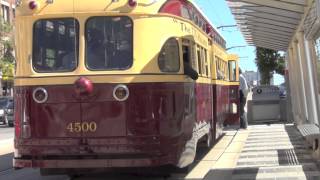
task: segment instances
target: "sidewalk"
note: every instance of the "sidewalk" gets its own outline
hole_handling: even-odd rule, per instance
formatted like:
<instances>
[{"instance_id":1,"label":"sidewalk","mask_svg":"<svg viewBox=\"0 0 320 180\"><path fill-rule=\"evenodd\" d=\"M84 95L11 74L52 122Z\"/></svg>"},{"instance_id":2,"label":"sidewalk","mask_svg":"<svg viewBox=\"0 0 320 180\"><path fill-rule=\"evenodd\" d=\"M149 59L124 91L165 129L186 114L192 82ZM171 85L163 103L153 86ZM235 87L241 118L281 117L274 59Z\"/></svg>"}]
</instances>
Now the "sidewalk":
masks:
<instances>
[{"instance_id":1,"label":"sidewalk","mask_svg":"<svg viewBox=\"0 0 320 180\"><path fill-rule=\"evenodd\" d=\"M209 180L221 180L225 179L240 180L253 180L257 179L266 180L302 180L306 179L311 180L316 179L320 179L320 172L314 161L312 160L311 153L300 133L295 126L291 125L273 124L275 125L257 125L249 126L248 131L248 136L237 161L236 166L212 168L208 174L206 175L204 179Z\"/></svg>"},{"instance_id":2,"label":"sidewalk","mask_svg":"<svg viewBox=\"0 0 320 180\"><path fill-rule=\"evenodd\" d=\"M224 169L235 168L237 164L237 160L245 143L248 136L249 132L248 130L237 130L232 129L224 131L225 135L218 142L198 163L192 170L184 179L191 180L198 180L207 179L207 175L214 169ZM218 180L223 180L222 178Z\"/></svg>"}]
</instances>

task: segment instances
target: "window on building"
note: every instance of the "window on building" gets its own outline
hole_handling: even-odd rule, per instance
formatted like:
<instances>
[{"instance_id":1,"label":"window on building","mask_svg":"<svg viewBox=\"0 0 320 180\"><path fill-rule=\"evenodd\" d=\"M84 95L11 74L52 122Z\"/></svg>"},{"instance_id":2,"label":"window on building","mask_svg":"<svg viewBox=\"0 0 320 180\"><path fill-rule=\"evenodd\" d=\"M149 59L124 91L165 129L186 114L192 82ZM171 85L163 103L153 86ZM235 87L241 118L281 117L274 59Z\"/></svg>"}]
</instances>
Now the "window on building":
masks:
<instances>
[{"instance_id":1,"label":"window on building","mask_svg":"<svg viewBox=\"0 0 320 180\"><path fill-rule=\"evenodd\" d=\"M123 70L127 69L131 67L133 63L133 24L132 20L128 17L122 16L123 17L93 17L89 19L86 23L85 31L86 35L86 58L85 60L87 68L91 70Z\"/></svg>"},{"instance_id":2,"label":"window on building","mask_svg":"<svg viewBox=\"0 0 320 180\"><path fill-rule=\"evenodd\" d=\"M179 49L179 45L178 41L174 38L171 38L166 41L161 50L158 59L158 63L159 67L162 72L178 72L180 68L180 62Z\"/></svg>"},{"instance_id":3,"label":"window on building","mask_svg":"<svg viewBox=\"0 0 320 180\"><path fill-rule=\"evenodd\" d=\"M2 4L1 6L2 12L2 17L5 23L6 22L10 22L10 14L9 7L5 5Z\"/></svg>"},{"instance_id":4,"label":"window on building","mask_svg":"<svg viewBox=\"0 0 320 180\"><path fill-rule=\"evenodd\" d=\"M78 43L79 25L78 21L72 18L64 18L60 19L47 19L39 20L34 23L33 30L33 55L32 61L33 67L36 72L60 72L71 71L75 69L77 65L78 61L78 50L79 52Z\"/></svg>"}]
</instances>

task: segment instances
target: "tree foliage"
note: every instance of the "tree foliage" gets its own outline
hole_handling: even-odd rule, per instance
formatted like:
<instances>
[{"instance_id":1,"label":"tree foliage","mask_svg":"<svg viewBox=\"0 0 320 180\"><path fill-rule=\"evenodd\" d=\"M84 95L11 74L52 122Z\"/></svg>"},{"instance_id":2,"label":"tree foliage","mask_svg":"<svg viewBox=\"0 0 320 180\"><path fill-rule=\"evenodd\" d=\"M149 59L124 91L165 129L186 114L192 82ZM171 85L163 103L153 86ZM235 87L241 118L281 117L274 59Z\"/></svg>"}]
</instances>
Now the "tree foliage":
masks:
<instances>
[{"instance_id":1,"label":"tree foliage","mask_svg":"<svg viewBox=\"0 0 320 180\"><path fill-rule=\"evenodd\" d=\"M278 51L273 50L259 47L257 47L256 52L256 58L255 62L257 66L261 76L261 81L260 83L265 85L269 85L270 83L271 78L273 77L273 73L275 72L279 74L284 75L284 71L285 65L284 57L279 54Z\"/></svg>"},{"instance_id":2,"label":"tree foliage","mask_svg":"<svg viewBox=\"0 0 320 180\"><path fill-rule=\"evenodd\" d=\"M2 72L3 77L3 81L4 80L12 79L14 74L14 68L15 58L13 54L14 48L14 43L13 34L12 32L13 28L9 23L5 22L4 22L2 18L0 18L0 68Z\"/></svg>"}]
</instances>

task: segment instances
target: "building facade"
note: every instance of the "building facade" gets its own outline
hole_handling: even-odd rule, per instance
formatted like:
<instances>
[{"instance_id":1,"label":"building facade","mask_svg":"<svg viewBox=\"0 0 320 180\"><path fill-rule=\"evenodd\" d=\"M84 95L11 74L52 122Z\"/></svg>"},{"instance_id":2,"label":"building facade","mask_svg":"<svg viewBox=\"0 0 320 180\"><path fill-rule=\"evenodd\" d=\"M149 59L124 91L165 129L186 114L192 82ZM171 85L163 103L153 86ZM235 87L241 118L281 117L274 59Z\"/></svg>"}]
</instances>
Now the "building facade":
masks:
<instances>
[{"instance_id":1,"label":"building facade","mask_svg":"<svg viewBox=\"0 0 320 180\"><path fill-rule=\"evenodd\" d=\"M12 55L14 56L13 47L9 48L3 45L6 44L2 42L7 41L12 41L13 39L14 32L14 28L15 10L16 0L0 0L0 11L1 25L0 40L1 38L0 47L0 59L4 58L4 54L9 51L12 51ZM2 68L4 67L2 64L0 71L0 96L3 95L12 95L13 79L13 75L8 76L8 75L3 76L3 72L6 71ZM8 25L12 26L9 28L12 30L8 31L10 32L4 31L3 27Z\"/></svg>"},{"instance_id":2,"label":"building facade","mask_svg":"<svg viewBox=\"0 0 320 180\"><path fill-rule=\"evenodd\" d=\"M1 8L1 16L4 22L6 22L12 24L14 22L15 12L15 0L0 0Z\"/></svg>"}]
</instances>

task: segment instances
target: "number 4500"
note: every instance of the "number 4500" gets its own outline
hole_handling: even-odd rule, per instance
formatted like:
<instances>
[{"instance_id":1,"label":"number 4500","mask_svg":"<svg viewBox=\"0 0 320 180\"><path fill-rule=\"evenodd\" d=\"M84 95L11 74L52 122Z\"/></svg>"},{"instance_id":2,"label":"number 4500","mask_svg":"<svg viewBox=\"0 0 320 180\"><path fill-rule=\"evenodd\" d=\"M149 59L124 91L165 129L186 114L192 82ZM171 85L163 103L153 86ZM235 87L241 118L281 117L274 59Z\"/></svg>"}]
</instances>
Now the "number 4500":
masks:
<instances>
[{"instance_id":1,"label":"number 4500","mask_svg":"<svg viewBox=\"0 0 320 180\"><path fill-rule=\"evenodd\" d=\"M97 128L97 124L94 122L81 122L83 123L77 122L73 122L68 124L66 129L70 131L69 132L73 133L74 132L78 133L83 132L95 132Z\"/></svg>"}]
</instances>

